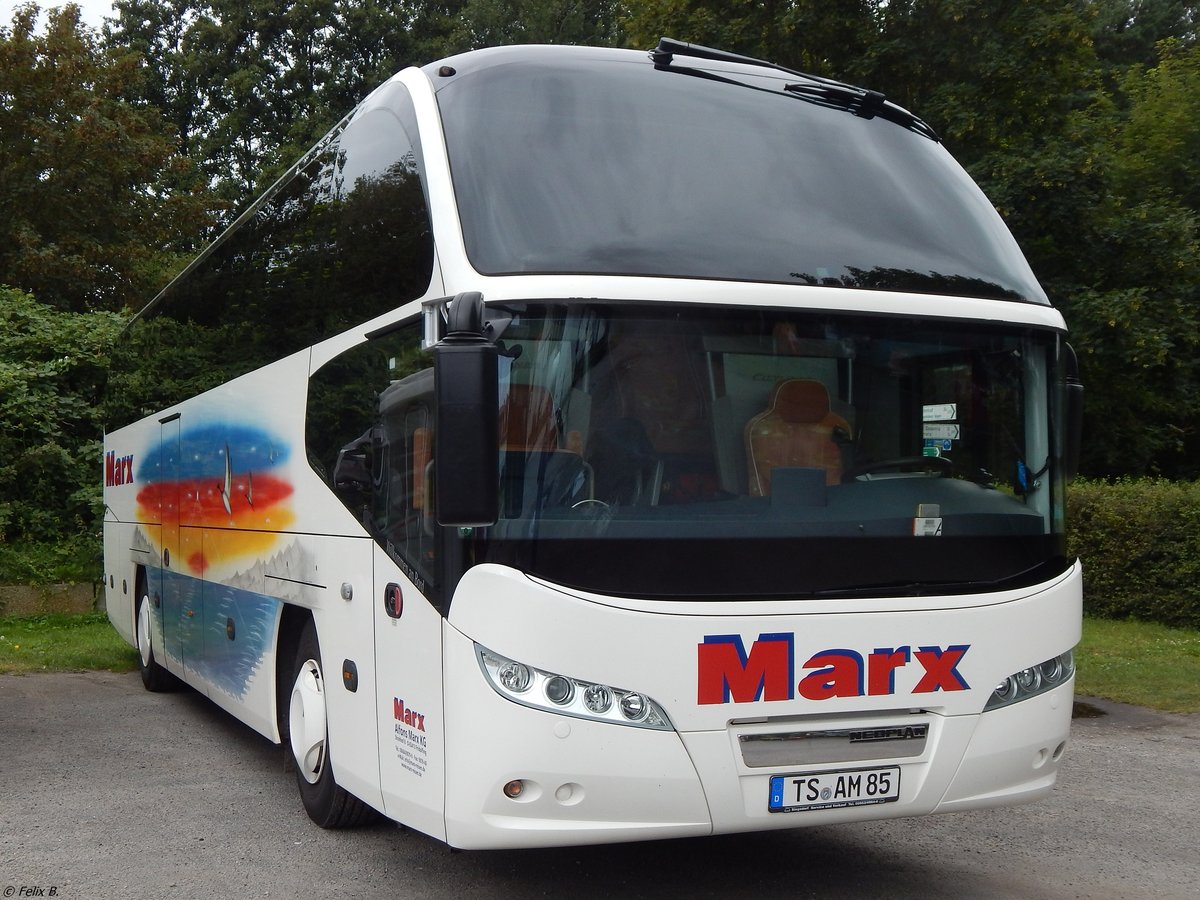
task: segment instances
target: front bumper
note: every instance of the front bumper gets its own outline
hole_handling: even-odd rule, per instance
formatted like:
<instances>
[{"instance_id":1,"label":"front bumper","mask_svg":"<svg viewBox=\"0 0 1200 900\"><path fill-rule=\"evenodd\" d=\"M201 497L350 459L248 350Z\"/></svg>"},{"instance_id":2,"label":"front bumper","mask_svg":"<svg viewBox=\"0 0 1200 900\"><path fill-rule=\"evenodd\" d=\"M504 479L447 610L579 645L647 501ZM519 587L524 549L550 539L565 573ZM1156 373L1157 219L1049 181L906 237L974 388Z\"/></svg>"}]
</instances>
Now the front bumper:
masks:
<instances>
[{"instance_id":1,"label":"front bumper","mask_svg":"<svg viewBox=\"0 0 1200 900\"><path fill-rule=\"evenodd\" d=\"M654 731L571 718L514 704L496 693L481 675L447 681L446 831L451 846L474 849L580 845L789 828L965 810L1037 800L1051 790L1064 752L1070 725L1074 680L1023 702L980 715L948 715L911 711L794 717L730 723L726 729L688 732ZM874 758L859 753L844 763L826 756L815 762L748 765L739 737L782 731L836 732L856 728L892 728L918 724L927 728L919 753L897 746ZM900 768L900 797L893 803L772 814L767 808L770 776L869 767L881 763ZM450 630L444 659L448 670L479 672L473 642ZM512 781L523 782L520 797L509 798L503 788Z\"/></svg>"}]
</instances>

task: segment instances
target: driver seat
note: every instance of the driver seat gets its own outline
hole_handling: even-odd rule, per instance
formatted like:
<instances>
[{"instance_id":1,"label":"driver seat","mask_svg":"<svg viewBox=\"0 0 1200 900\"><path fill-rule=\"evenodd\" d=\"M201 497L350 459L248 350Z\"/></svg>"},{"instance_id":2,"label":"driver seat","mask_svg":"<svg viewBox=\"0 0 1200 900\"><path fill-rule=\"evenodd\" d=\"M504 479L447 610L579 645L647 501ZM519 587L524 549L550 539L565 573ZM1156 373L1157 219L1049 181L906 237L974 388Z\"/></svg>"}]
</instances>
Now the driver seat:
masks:
<instances>
[{"instance_id":1,"label":"driver seat","mask_svg":"<svg viewBox=\"0 0 1200 900\"><path fill-rule=\"evenodd\" d=\"M850 431L849 422L831 411L828 391L823 383L809 379L789 379L777 382L772 391L768 408L748 421L744 431L750 496L769 496L771 491L771 474L776 467L824 469L826 486L840 483L843 468L841 448L835 435L837 429L848 438Z\"/></svg>"},{"instance_id":2,"label":"driver seat","mask_svg":"<svg viewBox=\"0 0 1200 900\"><path fill-rule=\"evenodd\" d=\"M499 414L501 478L501 515L506 518L530 516L550 507L572 507L593 495L591 470L575 447L581 441L575 431L567 434L567 449L560 448L558 421L552 396L548 390L538 385L511 384Z\"/></svg>"}]
</instances>

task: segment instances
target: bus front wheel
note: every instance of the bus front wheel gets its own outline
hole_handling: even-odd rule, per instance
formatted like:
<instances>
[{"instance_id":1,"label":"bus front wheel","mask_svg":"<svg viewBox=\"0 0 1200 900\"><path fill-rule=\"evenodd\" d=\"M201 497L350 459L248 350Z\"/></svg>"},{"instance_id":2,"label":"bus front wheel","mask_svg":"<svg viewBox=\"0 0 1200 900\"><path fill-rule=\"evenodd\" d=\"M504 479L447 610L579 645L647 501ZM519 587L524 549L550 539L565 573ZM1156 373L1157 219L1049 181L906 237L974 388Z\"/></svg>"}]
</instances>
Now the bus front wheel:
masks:
<instances>
[{"instance_id":1,"label":"bus front wheel","mask_svg":"<svg viewBox=\"0 0 1200 900\"><path fill-rule=\"evenodd\" d=\"M292 674L292 687L287 708L287 732L303 805L312 821L324 828L348 827L372 821L378 816L374 810L339 786L334 778L330 761L326 698L326 685L323 675L320 651L314 624L311 620L305 625L298 644Z\"/></svg>"}]
</instances>

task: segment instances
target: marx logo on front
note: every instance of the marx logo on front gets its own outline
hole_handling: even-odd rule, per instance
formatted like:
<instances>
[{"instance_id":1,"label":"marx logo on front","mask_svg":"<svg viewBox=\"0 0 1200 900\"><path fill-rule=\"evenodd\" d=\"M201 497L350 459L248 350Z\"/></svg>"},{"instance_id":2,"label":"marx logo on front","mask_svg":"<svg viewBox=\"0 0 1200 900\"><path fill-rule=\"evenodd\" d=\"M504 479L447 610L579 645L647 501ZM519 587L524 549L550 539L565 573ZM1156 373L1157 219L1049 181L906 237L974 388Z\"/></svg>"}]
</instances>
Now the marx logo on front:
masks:
<instances>
[{"instance_id":1,"label":"marx logo on front","mask_svg":"<svg viewBox=\"0 0 1200 900\"><path fill-rule=\"evenodd\" d=\"M747 652L741 635L707 635L697 647L698 704L744 703L795 699L796 693L806 699L816 701L842 697L881 696L896 694L896 672L906 670L915 660L917 681L910 691L915 694L969 690L970 686L957 668L971 646L966 645L877 648L865 655L853 649L829 648L810 655L798 668L806 673L796 681L795 635L791 633L761 633Z\"/></svg>"}]
</instances>

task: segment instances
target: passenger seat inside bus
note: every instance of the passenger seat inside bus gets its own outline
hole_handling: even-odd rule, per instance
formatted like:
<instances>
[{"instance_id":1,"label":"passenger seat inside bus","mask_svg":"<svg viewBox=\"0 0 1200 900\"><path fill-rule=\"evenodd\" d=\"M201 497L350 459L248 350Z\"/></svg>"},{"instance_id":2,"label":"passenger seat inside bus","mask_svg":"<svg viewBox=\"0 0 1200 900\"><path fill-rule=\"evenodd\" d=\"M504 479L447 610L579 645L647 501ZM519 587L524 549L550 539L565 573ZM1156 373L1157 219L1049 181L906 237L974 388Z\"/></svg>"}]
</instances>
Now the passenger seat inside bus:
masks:
<instances>
[{"instance_id":1,"label":"passenger seat inside bus","mask_svg":"<svg viewBox=\"0 0 1200 900\"><path fill-rule=\"evenodd\" d=\"M850 437L850 425L845 419L831 411L828 391L823 383L809 379L790 379L778 381L772 390L768 408L750 419L744 428L750 496L770 496L772 472L778 468L814 468L824 470L826 486L840 483L843 469L842 445Z\"/></svg>"}]
</instances>

